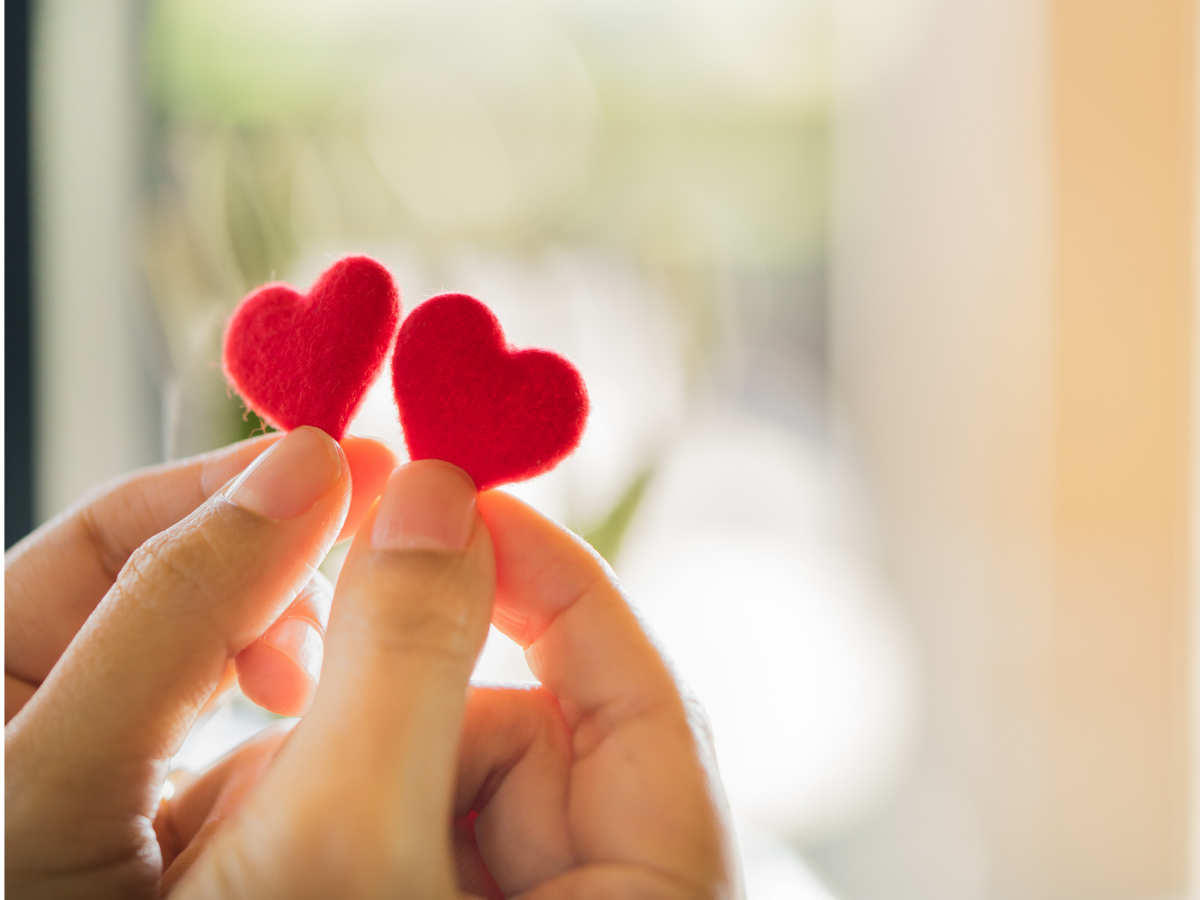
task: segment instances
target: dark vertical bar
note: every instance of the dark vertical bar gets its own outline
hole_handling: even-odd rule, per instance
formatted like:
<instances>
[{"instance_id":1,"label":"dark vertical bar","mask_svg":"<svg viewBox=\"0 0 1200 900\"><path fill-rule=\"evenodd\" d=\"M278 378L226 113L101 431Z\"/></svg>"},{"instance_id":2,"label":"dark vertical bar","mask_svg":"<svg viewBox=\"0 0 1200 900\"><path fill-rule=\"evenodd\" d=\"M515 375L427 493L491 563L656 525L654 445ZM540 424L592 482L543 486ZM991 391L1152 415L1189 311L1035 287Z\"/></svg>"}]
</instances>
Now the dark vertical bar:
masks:
<instances>
[{"instance_id":1,"label":"dark vertical bar","mask_svg":"<svg viewBox=\"0 0 1200 900\"><path fill-rule=\"evenodd\" d=\"M5 0L5 418L5 517L4 536L6 549L30 531L34 524L34 411L33 301L30 168L30 16L32 0Z\"/></svg>"}]
</instances>

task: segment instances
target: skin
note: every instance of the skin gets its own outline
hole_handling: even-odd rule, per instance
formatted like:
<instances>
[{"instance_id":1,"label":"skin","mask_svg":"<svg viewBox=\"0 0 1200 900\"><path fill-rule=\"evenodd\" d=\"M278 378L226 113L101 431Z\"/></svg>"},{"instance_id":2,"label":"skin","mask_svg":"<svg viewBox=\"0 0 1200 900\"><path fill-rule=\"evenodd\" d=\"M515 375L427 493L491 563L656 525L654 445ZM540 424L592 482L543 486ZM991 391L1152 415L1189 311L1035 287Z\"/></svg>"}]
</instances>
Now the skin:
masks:
<instances>
[{"instance_id":1,"label":"skin","mask_svg":"<svg viewBox=\"0 0 1200 900\"><path fill-rule=\"evenodd\" d=\"M6 556L6 886L12 897L336 897L731 898L739 894L727 818L706 731L601 560L579 539L503 492L480 494L465 550L380 550L370 545L377 498L396 460L381 444L346 439L339 478L305 512L285 520L269 520L232 504L220 490L278 437L271 435L198 458L142 472L105 489L19 544ZM169 760L200 713L231 683L234 670L257 701L284 711L308 711L297 727L270 728L197 777L174 776L176 793L160 802ZM491 622L523 646L542 687L470 687L469 677ZM298 664L260 642L270 625L288 615L303 617L324 633L325 657L318 686ZM312 571L337 536L357 532L334 594Z\"/></svg>"}]
</instances>

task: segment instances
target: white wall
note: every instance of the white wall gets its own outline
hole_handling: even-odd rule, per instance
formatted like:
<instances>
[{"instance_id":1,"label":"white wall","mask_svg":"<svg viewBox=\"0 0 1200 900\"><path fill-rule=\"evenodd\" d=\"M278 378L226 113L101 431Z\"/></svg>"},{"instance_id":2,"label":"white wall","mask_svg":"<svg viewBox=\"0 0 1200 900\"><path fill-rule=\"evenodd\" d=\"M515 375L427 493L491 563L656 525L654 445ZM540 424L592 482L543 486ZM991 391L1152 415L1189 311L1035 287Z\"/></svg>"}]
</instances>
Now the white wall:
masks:
<instances>
[{"instance_id":1,"label":"white wall","mask_svg":"<svg viewBox=\"0 0 1200 900\"><path fill-rule=\"evenodd\" d=\"M930 900L1020 896L1030 863L1023 819L1040 770L1037 686L1045 660L1050 434L1052 328L1049 257L1049 145L1044 4L1035 0L938 0L880 3L905 25L886 59L864 66L872 46L870 3L841 4L858 12L840 20L838 73L843 94L835 127L835 248L832 284L832 368L845 436L863 462L881 507L891 578L920 626L927 693L925 735L917 770L889 813L863 834L825 853L824 862L854 898Z\"/></svg>"},{"instance_id":2,"label":"white wall","mask_svg":"<svg viewBox=\"0 0 1200 900\"><path fill-rule=\"evenodd\" d=\"M158 458L160 401L145 372L135 335L139 283L136 264L137 191L141 158L139 72L142 49L138 29L140 4L129 0L44 0L36 5L32 110L35 220L37 464L36 513L40 522L57 512L94 483Z\"/></svg>"}]
</instances>

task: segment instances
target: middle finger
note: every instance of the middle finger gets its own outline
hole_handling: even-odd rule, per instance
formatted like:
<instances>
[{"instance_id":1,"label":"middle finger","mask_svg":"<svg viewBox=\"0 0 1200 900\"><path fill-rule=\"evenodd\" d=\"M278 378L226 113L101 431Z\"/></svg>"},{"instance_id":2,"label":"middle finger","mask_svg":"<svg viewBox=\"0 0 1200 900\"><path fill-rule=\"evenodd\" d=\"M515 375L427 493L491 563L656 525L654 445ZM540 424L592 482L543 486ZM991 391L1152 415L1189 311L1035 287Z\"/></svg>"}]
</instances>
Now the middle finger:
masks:
<instances>
[{"instance_id":1,"label":"middle finger","mask_svg":"<svg viewBox=\"0 0 1200 900\"><path fill-rule=\"evenodd\" d=\"M457 819L475 812L474 837L487 868L505 896L519 895L567 870L576 863L567 816L570 771L573 757L570 732L554 698L541 686L473 686L468 700L462 735L454 812Z\"/></svg>"}]
</instances>

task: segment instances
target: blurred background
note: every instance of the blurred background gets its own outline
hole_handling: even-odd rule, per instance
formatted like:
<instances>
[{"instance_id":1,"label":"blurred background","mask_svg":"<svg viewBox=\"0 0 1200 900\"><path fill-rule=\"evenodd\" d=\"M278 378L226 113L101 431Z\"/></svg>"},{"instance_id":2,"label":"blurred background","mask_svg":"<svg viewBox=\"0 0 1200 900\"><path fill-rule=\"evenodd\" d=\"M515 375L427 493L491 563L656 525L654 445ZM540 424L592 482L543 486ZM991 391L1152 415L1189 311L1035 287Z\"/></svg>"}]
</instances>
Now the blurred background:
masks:
<instances>
[{"instance_id":1,"label":"blurred background","mask_svg":"<svg viewBox=\"0 0 1200 900\"><path fill-rule=\"evenodd\" d=\"M1193 895L1192 616L1193 509L1194 4L1188 0L513 0L252 0L43 0L6 5L6 547L100 481L136 466L222 446L262 427L226 387L218 366L223 323L245 292L270 279L305 287L338 255L366 251L393 269L407 310L439 291L468 291L493 306L514 343L558 349L581 367L595 407L580 451L561 468L512 490L587 538L609 561L711 720L738 830L750 900L983 900L989 898L1160 900ZM242 698L191 736L175 763L198 768L270 719ZM351 430L404 444L387 380L374 388ZM475 674L483 680L532 679L518 647L493 631Z\"/></svg>"}]
</instances>

